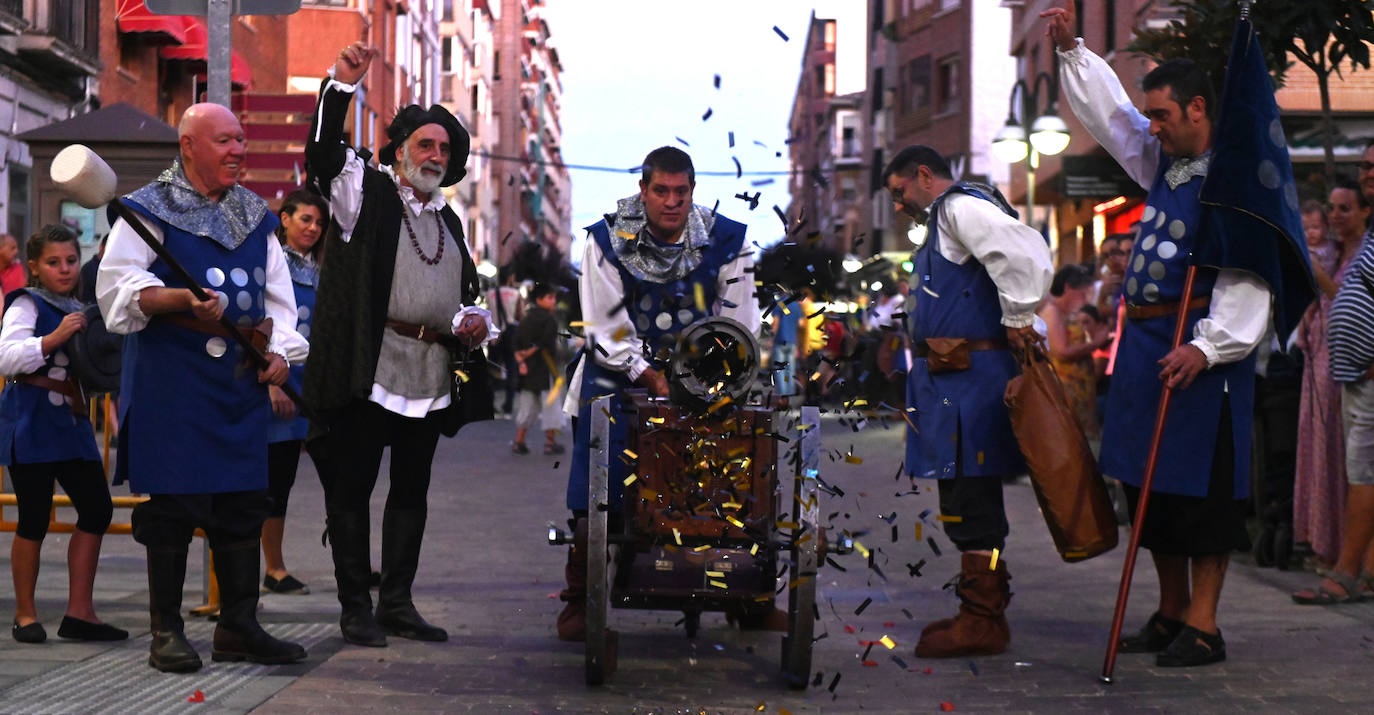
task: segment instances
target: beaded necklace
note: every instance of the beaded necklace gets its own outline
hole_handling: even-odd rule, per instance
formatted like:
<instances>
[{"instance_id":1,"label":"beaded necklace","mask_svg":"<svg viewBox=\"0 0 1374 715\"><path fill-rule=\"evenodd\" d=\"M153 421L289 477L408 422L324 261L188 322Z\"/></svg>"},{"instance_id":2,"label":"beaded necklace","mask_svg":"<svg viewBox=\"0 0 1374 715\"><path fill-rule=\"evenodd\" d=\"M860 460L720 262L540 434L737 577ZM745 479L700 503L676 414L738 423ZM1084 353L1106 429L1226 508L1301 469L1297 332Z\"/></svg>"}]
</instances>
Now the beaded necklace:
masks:
<instances>
[{"instance_id":1,"label":"beaded necklace","mask_svg":"<svg viewBox=\"0 0 1374 715\"><path fill-rule=\"evenodd\" d=\"M422 250L408 217L408 213L403 207L402 218L412 246L419 258L428 265L436 265L442 259L444 252L444 228L437 211L433 213L438 229L438 243L436 255L431 259Z\"/></svg>"}]
</instances>

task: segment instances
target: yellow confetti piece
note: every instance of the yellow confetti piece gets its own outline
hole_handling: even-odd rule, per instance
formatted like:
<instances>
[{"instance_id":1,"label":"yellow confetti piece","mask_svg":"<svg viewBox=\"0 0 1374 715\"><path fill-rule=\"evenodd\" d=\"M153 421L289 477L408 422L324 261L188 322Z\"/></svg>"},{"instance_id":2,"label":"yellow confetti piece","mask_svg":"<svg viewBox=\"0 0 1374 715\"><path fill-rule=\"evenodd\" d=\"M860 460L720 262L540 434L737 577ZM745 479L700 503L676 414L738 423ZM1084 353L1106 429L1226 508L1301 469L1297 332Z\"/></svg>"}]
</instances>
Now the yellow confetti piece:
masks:
<instances>
[{"instance_id":1,"label":"yellow confetti piece","mask_svg":"<svg viewBox=\"0 0 1374 715\"><path fill-rule=\"evenodd\" d=\"M570 327L593 327L594 325L591 321L571 321L569 324Z\"/></svg>"},{"instance_id":2,"label":"yellow confetti piece","mask_svg":"<svg viewBox=\"0 0 1374 715\"><path fill-rule=\"evenodd\" d=\"M727 516L726 519L729 523L739 528L744 529L745 527L744 523L739 520L733 516Z\"/></svg>"},{"instance_id":3,"label":"yellow confetti piece","mask_svg":"<svg viewBox=\"0 0 1374 715\"><path fill-rule=\"evenodd\" d=\"M998 558L999 560L1000 550L997 548L993 548L992 553L989 564L989 570L995 571L997 566Z\"/></svg>"},{"instance_id":4,"label":"yellow confetti piece","mask_svg":"<svg viewBox=\"0 0 1374 715\"><path fill-rule=\"evenodd\" d=\"M1066 552L1062 555L1066 558L1084 558L1088 555L1086 551L1073 551L1071 552Z\"/></svg>"},{"instance_id":5,"label":"yellow confetti piece","mask_svg":"<svg viewBox=\"0 0 1374 715\"><path fill-rule=\"evenodd\" d=\"M923 540L922 535L922 522L917 522L914 529L915 541L919 542Z\"/></svg>"},{"instance_id":6,"label":"yellow confetti piece","mask_svg":"<svg viewBox=\"0 0 1374 715\"><path fill-rule=\"evenodd\" d=\"M647 501L654 501L658 499L659 495L655 490L647 488L642 488L640 494L641 498Z\"/></svg>"},{"instance_id":7,"label":"yellow confetti piece","mask_svg":"<svg viewBox=\"0 0 1374 715\"><path fill-rule=\"evenodd\" d=\"M791 711L788 710L784 708L779 708L779 712L778 710L779 715L792 715Z\"/></svg>"},{"instance_id":8,"label":"yellow confetti piece","mask_svg":"<svg viewBox=\"0 0 1374 715\"><path fill-rule=\"evenodd\" d=\"M755 707L755 712L764 712L767 706L765 701L760 701Z\"/></svg>"},{"instance_id":9,"label":"yellow confetti piece","mask_svg":"<svg viewBox=\"0 0 1374 715\"><path fill-rule=\"evenodd\" d=\"M623 327L612 333L612 341L622 341L631 336L631 331L627 328Z\"/></svg>"},{"instance_id":10,"label":"yellow confetti piece","mask_svg":"<svg viewBox=\"0 0 1374 715\"><path fill-rule=\"evenodd\" d=\"M717 401L707 408L707 414L713 413L724 407L732 402L731 398L727 395Z\"/></svg>"},{"instance_id":11,"label":"yellow confetti piece","mask_svg":"<svg viewBox=\"0 0 1374 715\"><path fill-rule=\"evenodd\" d=\"M868 559L870 553L868 549L863 546L859 541L855 540L853 543L854 548L859 552L864 559Z\"/></svg>"},{"instance_id":12,"label":"yellow confetti piece","mask_svg":"<svg viewBox=\"0 0 1374 715\"><path fill-rule=\"evenodd\" d=\"M954 515L947 515L941 514L937 516L937 520L941 522L950 523L962 523L962 516Z\"/></svg>"},{"instance_id":13,"label":"yellow confetti piece","mask_svg":"<svg viewBox=\"0 0 1374 715\"><path fill-rule=\"evenodd\" d=\"M698 553L702 552L711 548L711 545L702 545L692 549L692 551Z\"/></svg>"},{"instance_id":14,"label":"yellow confetti piece","mask_svg":"<svg viewBox=\"0 0 1374 715\"><path fill-rule=\"evenodd\" d=\"M799 525L795 522L788 522L780 521L776 523L776 524L779 529L797 529Z\"/></svg>"},{"instance_id":15,"label":"yellow confetti piece","mask_svg":"<svg viewBox=\"0 0 1374 715\"><path fill-rule=\"evenodd\" d=\"M720 506L727 509L737 509L742 508L742 504L733 501L722 503Z\"/></svg>"},{"instance_id":16,"label":"yellow confetti piece","mask_svg":"<svg viewBox=\"0 0 1374 715\"><path fill-rule=\"evenodd\" d=\"M758 543L752 543L750 549L750 555L756 555L758 550Z\"/></svg>"},{"instance_id":17,"label":"yellow confetti piece","mask_svg":"<svg viewBox=\"0 0 1374 715\"><path fill-rule=\"evenodd\" d=\"M545 406L552 406L562 395L562 390L565 380L561 375L555 379L553 387L548 392L545 402ZM554 372L556 375L559 371L555 370Z\"/></svg>"},{"instance_id":18,"label":"yellow confetti piece","mask_svg":"<svg viewBox=\"0 0 1374 715\"><path fill-rule=\"evenodd\" d=\"M820 379L821 374L819 370L818 370L812 374L809 379L813 381Z\"/></svg>"},{"instance_id":19,"label":"yellow confetti piece","mask_svg":"<svg viewBox=\"0 0 1374 715\"><path fill-rule=\"evenodd\" d=\"M728 587L726 583L722 581L715 580L711 580L707 582L712 586L719 588L724 589Z\"/></svg>"},{"instance_id":20,"label":"yellow confetti piece","mask_svg":"<svg viewBox=\"0 0 1374 715\"><path fill-rule=\"evenodd\" d=\"M639 456L635 452L627 448L623 450L623 454L632 460L637 460Z\"/></svg>"},{"instance_id":21,"label":"yellow confetti piece","mask_svg":"<svg viewBox=\"0 0 1374 715\"><path fill-rule=\"evenodd\" d=\"M976 459L978 464L983 465L985 461L985 456L983 451L978 451L976 455Z\"/></svg>"},{"instance_id":22,"label":"yellow confetti piece","mask_svg":"<svg viewBox=\"0 0 1374 715\"><path fill-rule=\"evenodd\" d=\"M703 287L701 283L697 282L693 284L694 299L696 307L700 312L706 312L706 305Z\"/></svg>"},{"instance_id":23,"label":"yellow confetti piece","mask_svg":"<svg viewBox=\"0 0 1374 715\"><path fill-rule=\"evenodd\" d=\"M621 229L616 230L616 235L621 238L627 240L633 240L636 238L636 234L631 233Z\"/></svg>"},{"instance_id":24,"label":"yellow confetti piece","mask_svg":"<svg viewBox=\"0 0 1374 715\"><path fill-rule=\"evenodd\" d=\"M712 578L725 578L724 572L716 571L711 571L709 570L704 572L706 576Z\"/></svg>"},{"instance_id":25,"label":"yellow confetti piece","mask_svg":"<svg viewBox=\"0 0 1374 715\"><path fill-rule=\"evenodd\" d=\"M623 484L628 487L631 484L637 479L637 475L631 474L623 480Z\"/></svg>"},{"instance_id":26,"label":"yellow confetti piece","mask_svg":"<svg viewBox=\"0 0 1374 715\"><path fill-rule=\"evenodd\" d=\"M678 528L673 528L672 530L676 545L681 546L682 544L681 534Z\"/></svg>"},{"instance_id":27,"label":"yellow confetti piece","mask_svg":"<svg viewBox=\"0 0 1374 715\"><path fill-rule=\"evenodd\" d=\"M646 419L649 423L656 424L663 424L667 421L662 417L650 417Z\"/></svg>"},{"instance_id":28,"label":"yellow confetti piece","mask_svg":"<svg viewBox=\"0 0 1374 715\"><path fill-rule=\"evenodd\" d=\"M848 463L858 465L862 464L863 460L862 458L852 454L845 455L845 461Z\"/></svg>"},{"instance_id":29,"label":"yellow confetti piece","mask_svg":"<svg viewBox=\"0 0 1374 715\"><path fill-rule=\"evenodd\" d=\"M894 649L896 644L889 636L885 635L878 641L883 645L890 650Z\"/></svg>"}]
</instances>

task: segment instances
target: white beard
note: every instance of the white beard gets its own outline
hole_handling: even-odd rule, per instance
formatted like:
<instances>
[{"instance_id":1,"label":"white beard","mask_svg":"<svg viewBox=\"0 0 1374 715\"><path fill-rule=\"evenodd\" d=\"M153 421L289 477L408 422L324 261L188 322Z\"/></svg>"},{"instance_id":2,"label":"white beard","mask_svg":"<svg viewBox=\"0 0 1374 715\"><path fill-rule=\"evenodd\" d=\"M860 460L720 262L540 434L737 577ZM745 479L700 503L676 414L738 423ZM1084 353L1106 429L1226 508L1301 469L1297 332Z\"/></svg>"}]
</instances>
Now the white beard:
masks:
<instances>
[{"instance_id":1,"label":"white beard","mask_svg":"<svg viewBox=\"0 0 1374 715\"><path fill-rule=\"evenodd\" d=\"M444 168L433 162L427 162L423 165L417 166L410 161L408 147L403 146L399 160L401 176L414 188L420 192L429 195L438 190L442 181ZM440 173L437 177L422 171L423 166L435 169Z\"/></svg>"}]
</instances>

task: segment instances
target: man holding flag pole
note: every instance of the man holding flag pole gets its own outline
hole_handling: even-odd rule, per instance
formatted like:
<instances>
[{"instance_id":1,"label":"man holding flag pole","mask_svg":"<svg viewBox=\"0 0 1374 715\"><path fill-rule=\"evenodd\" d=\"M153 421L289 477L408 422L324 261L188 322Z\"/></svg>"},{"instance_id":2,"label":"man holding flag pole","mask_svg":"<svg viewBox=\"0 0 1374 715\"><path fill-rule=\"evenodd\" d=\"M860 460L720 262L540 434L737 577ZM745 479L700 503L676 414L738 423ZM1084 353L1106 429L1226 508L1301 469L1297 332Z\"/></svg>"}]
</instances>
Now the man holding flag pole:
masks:
<instances>
[{"instance_id":1,"label":"man holding flag pole","mask_svg":"<svg viewBox=\"0 0 1374 715\"><path fill-rule=\"evenodd\" d=\"M1269 78L1248 21L1239 22L1219 116L1207 74L1190 60L1170 60L1145 75L1143 111L1136 110L1111 68L1074 37L1075 7L1070 3L1043 13L1060 60L1061 86L1074 113L1096 139L1149 194L1123 288L1128 313L1109 395L1100 463L1103 472L1126 483L1134 520L1103 676L1109 682L1116 652L1155 652L1159 667L1198 666L1225 660L1226 651L1216 617L1230 551L1248 546L1242 506L1248 492L1255 350L1272 317L1280 335L1288 335L1312 295L1310 267L1301 231L1296 190ZM1137 544L1150 550L1161 587L1158 609L1139 632L1118 641Z\"/></svg>"}]
</instances>

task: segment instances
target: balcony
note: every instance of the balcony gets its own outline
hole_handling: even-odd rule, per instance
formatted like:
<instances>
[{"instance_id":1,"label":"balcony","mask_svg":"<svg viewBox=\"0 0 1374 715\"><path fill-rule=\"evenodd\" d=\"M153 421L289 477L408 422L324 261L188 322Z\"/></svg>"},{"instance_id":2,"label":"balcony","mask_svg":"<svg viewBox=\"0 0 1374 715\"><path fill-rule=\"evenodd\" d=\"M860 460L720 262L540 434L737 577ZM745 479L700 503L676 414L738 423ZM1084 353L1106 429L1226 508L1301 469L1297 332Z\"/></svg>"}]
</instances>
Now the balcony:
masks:
<instances>
[{"instance_id":1,"label":"balcony","mask_svg":"<svg viewBox=\"0 0 1374 715\"><path fill-rule=\"evenodd\" d=\"M24 0L0 0L0 35L19 35L27 25L23 18L24 12Z\"/></svg>"},{"instance_id":2,"label":"balcony","mask_svg":"<svg viewBox=\"0 0 1374 715\"><path fill-rule=\"evenodd\" d=\"M37 0L34 23L18 40L16 48L24 58L39 68L65 78L99 74L100 68L98 60L98 3L94 0Z\"/></svg>"}]
</instances>

